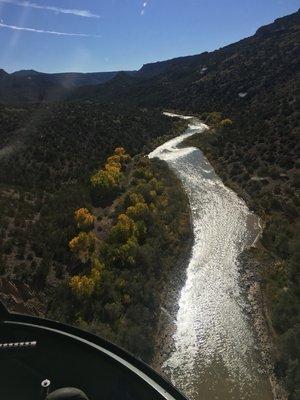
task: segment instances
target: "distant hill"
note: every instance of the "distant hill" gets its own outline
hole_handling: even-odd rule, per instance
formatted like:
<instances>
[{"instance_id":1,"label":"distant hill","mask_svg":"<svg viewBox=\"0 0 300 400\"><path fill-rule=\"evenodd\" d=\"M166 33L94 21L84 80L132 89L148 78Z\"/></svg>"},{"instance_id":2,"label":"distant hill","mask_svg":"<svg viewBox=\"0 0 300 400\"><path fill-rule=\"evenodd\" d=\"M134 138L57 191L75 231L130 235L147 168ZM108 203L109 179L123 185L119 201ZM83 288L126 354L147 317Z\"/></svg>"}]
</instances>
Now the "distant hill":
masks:
<instances>
[{"instance_id":1,"label":"distant hill","mask_svg":"<svg viewBox=\"0 0 300 400\"><path fill-rule=\"evenodd\" d=\"M0 69L0 79L5 79L9 74L7 72L2 69Z\"/></svg>"},{"instance_id":2,"label":"distant hill","mask_svg":"<svg viewBox=\"0 0 300 400\"><path fill-rule=\"evenodd\" d=\"M22 71L17 71L11 74L14 77L20 77L29 79L38 80L41 82L48 82L54 85L59 85L67 89L74 88L86 85L94 85L101 84L108 81L112 79L119 73L118 71L108 72L84 73L78 73L74 72L66 73L54 73L52 74L42 73L32 70L20 70ZM135 72L127 72L133 74Z\"/></svg>"},{"instance_id":3,"label":"distant hill","mask_svg":"<svg viewBox=\"0 0 300 400\"><path fill-rule=\"evenodd\" d=\"M5 103L37 103L43 101L59 100L65 97L69 90L84 86L102 84L116 77L119 73L118 71L110 72L82 73L57 73L51 74L43 73L32 70L22 70L9 74L3 70L0 70L0 102ZM123 74L134 75L136 71L128 71Z\"/></svg>"}]
</instances>

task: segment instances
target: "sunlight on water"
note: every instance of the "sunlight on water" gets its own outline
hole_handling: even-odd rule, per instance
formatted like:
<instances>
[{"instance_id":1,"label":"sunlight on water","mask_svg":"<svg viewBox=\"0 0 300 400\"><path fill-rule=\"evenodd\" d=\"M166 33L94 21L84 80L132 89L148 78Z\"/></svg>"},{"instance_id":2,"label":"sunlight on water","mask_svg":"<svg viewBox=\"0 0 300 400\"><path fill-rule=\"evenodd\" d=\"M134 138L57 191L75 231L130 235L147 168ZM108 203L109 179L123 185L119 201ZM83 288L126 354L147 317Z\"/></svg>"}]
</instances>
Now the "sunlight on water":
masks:
<instances>
[{"instance_id":1,"label":"sunlight on water","mask_svg":"<svg viewBox=\"0 0 300 400\"><path fill-rule=\"evenodd\" d=\"M167 162L180 178L189 198L195 240L187 270L187 279L180 296L174 339L175 349L163 366L171 376L174 383L193 399L228 399L237 400L242 399L263 400L272 398L266 376L264 374L251 327L246 311L247 304L240 286L237 260L240 253L254 242L260 229L257 219L251 214L246 205L236 194L224 185L202 153L198 149L190 147L177 148L190 135L203 132L208 127L193 117L185 117L192 121L184 134L165 143L149 154L150 158L157 157ZM256 223L249 229L250 217ZM174 114L165 114L174 118Z\"/></svg>"}]
</instances>

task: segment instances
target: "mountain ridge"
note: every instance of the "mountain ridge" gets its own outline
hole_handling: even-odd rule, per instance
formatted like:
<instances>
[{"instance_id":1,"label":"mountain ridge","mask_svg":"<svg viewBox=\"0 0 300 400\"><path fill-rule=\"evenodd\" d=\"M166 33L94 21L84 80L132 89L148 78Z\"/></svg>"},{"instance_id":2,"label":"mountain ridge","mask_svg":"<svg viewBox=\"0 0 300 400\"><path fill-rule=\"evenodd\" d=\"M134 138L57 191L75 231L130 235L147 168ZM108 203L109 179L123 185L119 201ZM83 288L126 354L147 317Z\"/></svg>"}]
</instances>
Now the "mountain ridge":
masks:
<instances>
[{"instance_id":1,"label":"mountain ridge","mask_svg":"<svg viewBox=\"0 0 300 400\"><path fill-rule=\"evenodd\" d=\"M258 28L254 35L240 40L232 44L222 47L211 52L205 52L198 54L178 57L167 60L144 64L138 71L121 71L86 73L75 72L47 74L32 70L23 70L8 74L1 73L0 94L0 103L16 103L20 102L37 103L43 101L57 101L66 99L85 100L90 96L98 98L102 101L124 100L130 95L132 101L137 91L139 99L144 91L149 92L149 86L154 85L154 94L152 90L145 102L145 95L143 101L151 106L159 97L158 106L173 106L182 108L185 104L174 104L174 96L178 97L176 91L181 90L179 83L183 83L183 89L187 89L188 85L196 84L198 79L198 91L206 91L205 82L211 74L220 73L217 63L225 63L224 68L232 67L230 63L230 57L234 56L234 52L241 52L240 59L236 58L237 62L247 63L247 53L251 51L251 46L256 47L256 42L263 41L264 45L268 47L268 41L282 40L283 36L294 33L299 33L295 28L299 23L299 10L294 13L277 19L272 23ZM120 73L136 78L136 82L128 79L129 87L120 87L119 77ZM163 95L159 93L155 96L158 90L158 86L164 86ZM244 91L244 82L236 90ZM259 57L255 56L253 64L257 64ZM295 61L299 58L295 51L294 56ZM247 47L247 52L243 54L243 47ZM169 90L170 85L174 85L174 90ZM230 76L226 78L234 81L234 77ZM118 82L115 89L114 86L116 77ZM239 71L244 76L246 71ZM259 51L264 51L261 45ZM148 100L155 97L154 101Z\"/></svg>"},{"instance_id":2,"label":"mountain ridge","mask_svg":"<svg viewBox=\"0 0 300 400\"><path fill-rule=\"evenodd\" d=\"M58 100L64 97L67 92L78 87L92 85L102 84L112 79L120 73L119 71L106 72L86 73L69 72L67 73L54 73L52 74L39 72L34 70L24 70L16 71L10 74L1 69L0 74L1 81L0 84L0 103L18 103L22 102L33 103L38 103L47 100ZM123 72L134 75L135 71Z\"/></svg>"},{"instance_id":3,"label":"mountain ridge","mask_svg":"<svg viewBox=\"0 0 300 400\"><path fill-rule=\"evenodd\" d=\"M142 106L150 106L169 107L185 111L194 110L209 111L218 108L227 111L245 105L240 100L239 93L247 92L247 100L259 92L262 93L275 83L276 85L287 80L296 73L299 66L299 57L300 15L299 11L291 15L278 19L273 23L257 30L256 34L252 36L209 53L207 52L197 55L178 58L144 66L144 70L150 71L148 78L134 81L132 85L124 88L114 87L114 79L100 86L90 87L82 87L71 94L71 99L84 100L90 96L101 101L129 101ZM154 67L159 73L153 74Z\"/></svg>"}]
</instances>

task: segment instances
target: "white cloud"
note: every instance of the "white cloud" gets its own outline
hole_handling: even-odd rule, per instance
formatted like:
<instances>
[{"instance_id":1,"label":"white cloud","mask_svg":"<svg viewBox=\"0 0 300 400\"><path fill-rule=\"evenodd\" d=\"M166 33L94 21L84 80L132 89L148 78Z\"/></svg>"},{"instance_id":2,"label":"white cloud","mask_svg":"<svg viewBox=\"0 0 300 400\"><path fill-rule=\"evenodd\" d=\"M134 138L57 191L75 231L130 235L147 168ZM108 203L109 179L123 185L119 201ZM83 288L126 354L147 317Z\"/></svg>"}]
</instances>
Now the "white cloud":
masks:
<instances>
[{"instance_id":1,"label":"white cloud","mask_svg":"<svg viewBox=\"0 0 300 400\"><path fill-rule=\"evenodd\" d=\"M75 15L77 16L89 18L100 18L100 16L92 13L88 10L70 9L66 9L57 7L49 6L45 6L34 3L32 3L28 1L6 0L0 0L0 2L5 3L16 5L22 7L38 9L50 11L58 13Z\"/></svg>"},{"instance_id":2,"label":"white cloud","mask_svg":"<svg viewBox=\"0 0 300 400\"><path fill-rule=\"evenodd\" d=\"M100 36L87 34L81 33L71 33L63 32L51 31L40 29L25 27L18 26L12 25L8 25L1 22L0 25L0 27L5 28L12 29L10 30L25 31L37 33L49 34L61 36L67 36L92 37L96 37L100 38Z\"/></svg>"}]
</instances>

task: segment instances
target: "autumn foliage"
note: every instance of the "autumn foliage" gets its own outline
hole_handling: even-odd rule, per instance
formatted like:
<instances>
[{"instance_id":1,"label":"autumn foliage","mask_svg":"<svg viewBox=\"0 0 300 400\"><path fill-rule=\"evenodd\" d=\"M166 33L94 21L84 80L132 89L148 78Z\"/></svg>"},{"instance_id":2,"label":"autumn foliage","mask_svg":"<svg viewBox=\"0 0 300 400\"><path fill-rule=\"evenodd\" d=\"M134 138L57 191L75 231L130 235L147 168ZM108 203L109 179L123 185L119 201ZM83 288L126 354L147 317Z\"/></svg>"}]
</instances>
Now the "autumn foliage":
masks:
<instances>
[{"instance_id":1,"label":"autumn foliage","mask_svg":"<svg viewBox=\"0 0 300 400\"><path fill-rule=\"evenodd\" d=\"M68 281L71 292L80 303L82 327L92 318L97 325L105 326L104 332L109 331L108 337L124 345L137 355L148 357L151 351L155 324L154 317L158 311L157 307L160 296L162 277L166 277L174 267L183 247L187 245L186 239L189 234L189 215L185 208L185 199L178 187L177 179L158 161L151 161L145 157L136 157L132 161L123 148L118 148L107 160L103 168L97 171L91 178L91 186L98 189L97 196L101 192L105 199L105 207L97 208L97 220L87 208L76 210L75 219L80 232L69 244L77 263L76 274ZM113 187L118 187L118 193L111 197ZM83 264L79 269L78 259ZM171 183L167 183L171 176Z\"/></svg>"},{"instance_id":2,"label":"autumn foliage","mask_svg":"<svg viewBox=\"0 0 300 400\"><path fill-rule=\"evenodd\" d=\"M74 253L74 255L78 258L84 263L86 263L93 254L96 248L96 247L98 240L96 236L93 232L85 233L87 232L80 232L79 235L72 239L69 243L70 250Z\"/></svg>"},{"instance_id":3,"label":"autumn foliage","mask_svg":"<svg viewBox=\"0 0 300 400\"><path fill-rule=\"evenodd\" d=\"M69 285L74 294L79 298L86 298L91 296L94 292L97 286L101 280L101 272L103 269L103 265L97 260L93 260L92 267L90 273L87 275L76 275L71 278Z\"/></svg>"},{"instance_id":4,"label":"autumn foliage","mask_svg":"<svg viewBox=\"0 0 300 400\"><path fill-rule=\"evenodd\" d=\"M122 187L122 183L124 176L122 171L130 160L130 156L125 152L125 150L121 147L115 149L114 155L107 158L106 163L103 168L95 172L91 177L90 181L92 189L91 193L92 197L92 200L95 205L104 205L112 201L113 198L121 191Z\"/></svg>"},{"instance_id":5,"label":"autumn foliage","mask_svg":"<svg viewBox=\"0 0 300 400\"><path fill-rule=\"evenodd\" d=\"M77 223L78 228L83 229L85 229L92 228L94 224L95 218L86 208L81 208L76 211L75 212L75 220Z\"/></svg>"}]
</instances>

